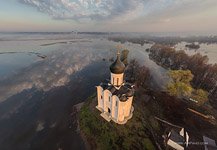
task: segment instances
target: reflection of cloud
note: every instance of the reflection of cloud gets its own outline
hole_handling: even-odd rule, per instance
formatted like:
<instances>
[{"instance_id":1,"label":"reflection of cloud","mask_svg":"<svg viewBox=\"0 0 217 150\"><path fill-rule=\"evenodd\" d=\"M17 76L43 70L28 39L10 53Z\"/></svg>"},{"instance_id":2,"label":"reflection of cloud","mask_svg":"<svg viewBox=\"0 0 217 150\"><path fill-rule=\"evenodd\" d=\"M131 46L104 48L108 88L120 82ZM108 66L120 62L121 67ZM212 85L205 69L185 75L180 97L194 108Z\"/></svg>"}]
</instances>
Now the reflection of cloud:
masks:
<instances>
[{"instance_id":1,"label":"reflection of cloud","mask_svg":"<svg viewBox=\"0 0 217 150\"><path fill-rule=\"evenodd\" d=\"M93 40L93 42L83 43L65 44L60 46L60 49L53 51L49 54L48 54L46 59L37 63L32 65L23 72L20 73L13 77L11 77L6 80L0 82L0 102L4 101L9 97L16 94L26 90L34 88L35 89L44 91L48 91L53 88L66 85L69 83L71 75L81 70L89 64L97 60L102 60L102 58L108 58L112 56L110 49L115 47L115 45L112 41L108 43L104 41ZM161 70L161 68L152 61L149 61L148 53L144 52L144 48L137 44L133 44L129 46L125 45L128 50L129 48L130 52L129 58L135 58L143 64L149 67L154 79L160 84L163 85L164 78L161 77L165 75L165 70ZM151 46L150 44L147 48Z\"/></svg>"},{"instance_id":2,"label":"reflection of cloud","mask_svg":"<svg viewBox=\"0 0 217 150\"><path fill-rule=\"evenodd\" d=\"M53 51L45 60L31 66L31 68L27 68L24 73L19 73L17 76L0 82L1 86L0 87L0 102L13 95L21 92L26 89L35 88L39 90L47 91L55 87L66 85L70 80L70 75L76 72L82 70L86 66L97 59L99 59L102 57L101 54L94 49L89 46L86 47L84 43L84 45L79 45L78 47L74 46L68 45L61 46L61 50ZM88 44L90 43L85 43Z\"/></svg>"}]
</instances>

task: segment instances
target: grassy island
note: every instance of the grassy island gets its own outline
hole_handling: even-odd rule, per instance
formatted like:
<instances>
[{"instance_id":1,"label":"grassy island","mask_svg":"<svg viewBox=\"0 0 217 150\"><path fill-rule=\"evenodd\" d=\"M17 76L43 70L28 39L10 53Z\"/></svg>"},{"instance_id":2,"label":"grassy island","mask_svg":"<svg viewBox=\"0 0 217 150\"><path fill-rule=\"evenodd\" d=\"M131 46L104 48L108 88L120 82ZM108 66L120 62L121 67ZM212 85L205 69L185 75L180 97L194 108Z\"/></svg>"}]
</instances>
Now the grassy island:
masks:
<instances>
[{"instance_id":1,"label":"grassy island","mask_svg":"<svg viewBox=\"0 0 217 150\"><path fill-rule=\"evenodd\" d=\"M117 149L146 149L150 150L159 149L165 149L164 140L162 136L174 127L167 124L161 122L156 119L156 117L164 120L176 125L181 126L186 128L191 138L191 142L201 141L202 135L206 135L210 137L217 138L215 133L210 131L210 129L215 130L217 129L217 126L210 123L199 116L197 116L188 110L189 105L184 102L164 92L143 91L138 89L133 102L134 109L133 116L127 123L123 125L119 125L113 122L108 122L101 117L99 111L94 107L97 105L97 101L95 95L89 97L81 108L78 114L78 120L81 134L87 143L89 149L109 150L110 149L114 150ZM192 149L201 147L195 147L195 145L189 145Z\"/></svg>"},{"instance_id":2,"label":"grassy island","mask_svg":"<svg viewBox=\"0 0 217 150\"><path fill-rule=\"evenodd\" d=\"M132 149L145 149L152 150L156 149L156 143L154 143L156 137L151 133L161 133L160 127L158 123L154 118L153 113L157 113L160 109L157 103L152 103L150 109L150 110L142 105L138 102L136 102L136 97L133 104L135 109L133 116L125 125L119 125L113 122L108 122L101 117L99 111L94 107L97 105L96 96L91 96L85 103L82 107L79 113L79 123L81 131L84 136L87 140L90 145L91 150L92 149Z\"/></svg>"}]
</instances>

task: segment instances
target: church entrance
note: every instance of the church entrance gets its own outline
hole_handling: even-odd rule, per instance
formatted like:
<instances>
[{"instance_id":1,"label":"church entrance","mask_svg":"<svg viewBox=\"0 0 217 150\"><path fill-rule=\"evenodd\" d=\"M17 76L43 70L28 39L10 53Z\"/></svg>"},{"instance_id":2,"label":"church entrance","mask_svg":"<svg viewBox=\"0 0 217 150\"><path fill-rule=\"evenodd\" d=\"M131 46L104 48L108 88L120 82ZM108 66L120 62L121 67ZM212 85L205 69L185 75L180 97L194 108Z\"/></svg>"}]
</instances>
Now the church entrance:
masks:
<instances>
[{"instance_id":1,"label":"church entrance","mask_svg":"<svg viewBox=\"0 0 217 150\"><path fill-rule=\"evenodd\" d=\"M111 113L111 111L109 107L108 109L108 113Z\"/></svg>"}]
</instances>

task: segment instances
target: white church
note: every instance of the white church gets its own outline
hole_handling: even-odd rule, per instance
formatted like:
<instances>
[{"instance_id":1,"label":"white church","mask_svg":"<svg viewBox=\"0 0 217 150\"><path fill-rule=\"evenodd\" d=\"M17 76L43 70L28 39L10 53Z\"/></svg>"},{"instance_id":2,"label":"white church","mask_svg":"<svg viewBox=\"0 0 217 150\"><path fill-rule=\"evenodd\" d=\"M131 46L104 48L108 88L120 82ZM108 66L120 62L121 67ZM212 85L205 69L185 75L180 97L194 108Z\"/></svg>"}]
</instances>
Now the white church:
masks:
<instances>
[{"instance_id":1,"label":"white church","mask_svg":"<svg viewBox=\"0 0 217 150\"><path fill-rule=\"evenodd\" d=\"M133 98L134 94L134 87L132 84L124 82L124 77L125 65L121 62L120 58L120 54L118 51L117 57L114 63L112 63L110 67L111 75L110 81L106 83L102 83L98 86L96 86L97 90L97 96L98 104L96 107L100 112L101 110L101 115L104 119L108 121L108 122L112 120L116 123L120 124L124 124L131 118L132 118L134 108L132 105Z\"/></svg>"}]
</instances>

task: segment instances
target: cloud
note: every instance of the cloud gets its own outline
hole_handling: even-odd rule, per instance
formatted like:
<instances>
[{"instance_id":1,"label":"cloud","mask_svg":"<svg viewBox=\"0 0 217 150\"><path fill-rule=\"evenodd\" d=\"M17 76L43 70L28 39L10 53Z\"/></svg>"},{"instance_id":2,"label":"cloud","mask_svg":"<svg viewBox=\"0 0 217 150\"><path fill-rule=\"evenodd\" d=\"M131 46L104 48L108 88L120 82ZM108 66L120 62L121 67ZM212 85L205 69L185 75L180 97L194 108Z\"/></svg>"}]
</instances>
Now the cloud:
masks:
<instances>
[{"instance_id":1,"label":"cloud","mask_svg":"<svg viewBox=\"0 0 217 150\"><path fill-rule=\"evenodd\" d=\"M102 20L106 19L113 18L116 16L119 16L123 14L128 13L132 11L138 7L137 5L140 3L140 0L121 0L117 1L113 0L78 0L74 1L66 0L44 0L40 1L36 0L19 0L21 3L29 5L37 8L38 11L45 13L51 16L52 18L57 19L68 19L79 20L83 19L98 20Z\"/></svg>"},{"instance_id":2,"label":"cloud","mask_svg":"<svg viewBox=\"0 0 217 150\"><path fill-rule=\"evenodd\" d=\"M201 0L39 0L41 1L35 0L18 0L22 3L37 8L38 11L45 13L49 15L54 19L66 20L67 19L78 21L111 21L118 22L128 20L132 20L137 18L144 17L148 16L149 19L153 14L153 17L161 16L166 15L170 16L179 15L186 12L190 13L199 10L202 8L207 9L217 3L215 0L205 0L207 1Z\"/></svg>"}]
</instances>

